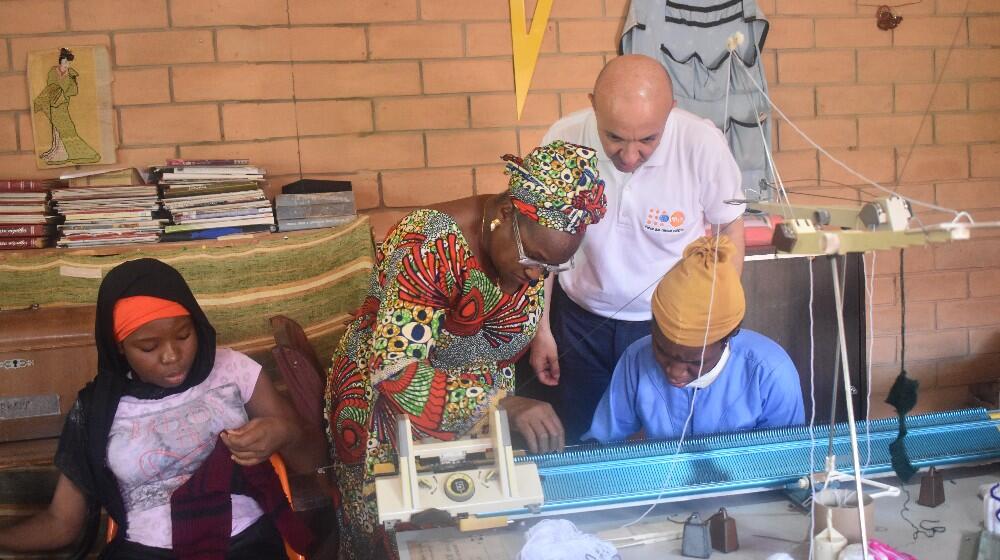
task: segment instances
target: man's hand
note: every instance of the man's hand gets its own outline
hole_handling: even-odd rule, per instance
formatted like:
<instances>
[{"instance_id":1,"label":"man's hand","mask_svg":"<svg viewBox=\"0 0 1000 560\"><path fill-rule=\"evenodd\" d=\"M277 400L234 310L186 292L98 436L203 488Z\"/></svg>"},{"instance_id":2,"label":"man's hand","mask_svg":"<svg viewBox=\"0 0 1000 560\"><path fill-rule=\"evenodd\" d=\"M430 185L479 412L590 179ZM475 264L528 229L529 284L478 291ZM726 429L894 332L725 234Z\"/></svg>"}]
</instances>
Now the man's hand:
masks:
<instances>
[{"instance_id":1,"label":"man's hand","mask_svg":"<svg viewBox=\"0 0 1000 560\"><path fill-rule=\"evenodd\" d=\"M268 460L270 456L281 448L289 438L288 430L284 420L276 417L253 418L240 428L227 430L221 433L221 439L231 452L234 462L243 466L252 466Z\"/></svg>"},{"instance_id":2,"label":"man's hand","mask_svg":"<svg viewBox=\"0 0 1000 560\"><path fill-rule=\"evenodd\" d=\"M562 452L565 446L565 434L562 424L549 403L523 397L511 396L504 398L501 402L501 406L507 411L508 417L514 429L524 437L531 453L546 453L555 451Z\"/></svg>"},{"instance_id":3,"label":"man's hand","mask_svg":"<svg viewBox=\"0 0 1000 560\"><path fill-rule=\"evenodd\" d=\"M537 377L541 383L550 386L558 385L560 377L560 370L558 360L558 347L551 332L546 329L539 329L531 343L529 362Z\"/></svg>"}]
</instances>

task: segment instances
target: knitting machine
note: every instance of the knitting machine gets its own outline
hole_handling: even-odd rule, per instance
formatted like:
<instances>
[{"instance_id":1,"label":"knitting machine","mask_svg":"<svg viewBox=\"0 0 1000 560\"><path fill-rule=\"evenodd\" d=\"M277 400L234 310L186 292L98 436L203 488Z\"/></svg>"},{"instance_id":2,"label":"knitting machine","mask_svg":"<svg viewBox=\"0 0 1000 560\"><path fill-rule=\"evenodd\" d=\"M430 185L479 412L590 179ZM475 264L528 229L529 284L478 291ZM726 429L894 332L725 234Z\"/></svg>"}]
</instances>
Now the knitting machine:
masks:
<instances>
[{"instance_id":1,"label":"knitting machine","mask_svg":"<svg viewBox=\"0 0 1000 560\"><path fill-rule=\"evenodd\" d=\"M817 472L825 469L826 441L821 446L816 440L827 437L829 428L816 426L810 438L809 428L803 426L710 436L686 440L679 454L676 441L631 442L605 446L579 446L563 453L516 457L515 463L531 462L537 465L545 497L540 513L568 512L595 508L628 506L720 494L800 487L813 464ZM994 461L1000 457L1000 413L989 413L984 409L969 409L908 417L907 448L914 466L937 466ZM889 444L897 437L898 419L872 420L869 424L870 438L862 438L862 471L866 476L892 472ZM852 472L850 435L847 422L833 426L833 447L837 470ZM526 509L495 511L494 515L522 516L531 513ZM866 430L863 420L857 426L859 431Z\"/></svg>"},{"instance_id":2,"label":"knitting machine","mask_svg":"<svg viewBox=\"0 0 1000 560\"><path fill-rule=\"evenodd\" d=\"M496 519L488 525L504 524L508 518L630 506L744 492L802 488L809 484L810 465L817 474L830 470L826 441L831 434L835 470L853 474L849 425L843 422L830 427L793 427L708 436L685 440L682 452L677 452L678 441L648 441L569 447L565 452L511 457L506 455L505 422L496 431L499 452L482 462L466 457L461 461L418 468L418 456L426 459L448 448L474 452L493 449L493 438L450 443L444 448L415 444L410 439L400 446L399 474L375 480L381 522L406 520L423 509L439 508L460 519L462 525L473 520ZM969 409L908 417L907 447L913 466L922 467L991 462L1000 458L1000 412L991 413L983 409ZM861 437L862 475L892 474L889 444L898 436L898 419L871 420L867 426L868 437ZM867 424L861 420L856 429L864 433ZM458 490L448 490L449 485L461 480ZM509 485L510 494L504 494L502 481ZM509 467L501 472L502 465L509 460Z\"/></svg>"}]
</instances>

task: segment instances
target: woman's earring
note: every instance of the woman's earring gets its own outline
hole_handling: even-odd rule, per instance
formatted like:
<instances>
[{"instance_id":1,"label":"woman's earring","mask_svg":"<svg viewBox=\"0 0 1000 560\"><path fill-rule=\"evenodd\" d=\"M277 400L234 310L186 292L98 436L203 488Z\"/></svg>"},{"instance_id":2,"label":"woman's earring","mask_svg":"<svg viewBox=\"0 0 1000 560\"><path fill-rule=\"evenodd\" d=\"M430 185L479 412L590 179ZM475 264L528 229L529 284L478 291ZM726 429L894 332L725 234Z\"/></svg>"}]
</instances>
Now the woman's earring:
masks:
<instances>
[{"instance_id":1,"label":"woman's earring","mask_svg":"<svg viewBox=\"0 0 1000 560\"><path fill-rule=\"evenodd\" d=\"M497 228L502 222L498 217L490 222L490 231L492 232L496 230Z\"/></svg>"}]
</instances>

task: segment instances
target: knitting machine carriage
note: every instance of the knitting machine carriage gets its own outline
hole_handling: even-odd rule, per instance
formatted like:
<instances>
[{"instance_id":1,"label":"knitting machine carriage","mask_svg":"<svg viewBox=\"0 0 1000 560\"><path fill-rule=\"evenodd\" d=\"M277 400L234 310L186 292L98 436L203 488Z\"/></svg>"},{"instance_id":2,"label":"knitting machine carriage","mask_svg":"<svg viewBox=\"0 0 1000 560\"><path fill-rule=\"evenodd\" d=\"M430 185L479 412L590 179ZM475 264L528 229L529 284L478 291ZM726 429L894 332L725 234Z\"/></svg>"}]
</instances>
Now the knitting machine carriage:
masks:
<instances>
[{"instance_id":1,"label":"knitting machine carriage","mask_svg":"<svg viewBox=\"0 0 1000 560\"><path fill-rule=\"evenodd\" d=\"M490 430L487 437L428 443L415 443L409 418L404 415L397 418L398 464L394 475L376 477L376 494L380 522L391 525L401 521L409 521L413 515L431 509L443 511L458 519L459 527L465 530L505 524L507 520L493 516L484 521L478 514L520 508L536 511L544 499L536 464L529 462L514 463L506 411L494 408L490 413Z\"/></svg>"}]
</instances>

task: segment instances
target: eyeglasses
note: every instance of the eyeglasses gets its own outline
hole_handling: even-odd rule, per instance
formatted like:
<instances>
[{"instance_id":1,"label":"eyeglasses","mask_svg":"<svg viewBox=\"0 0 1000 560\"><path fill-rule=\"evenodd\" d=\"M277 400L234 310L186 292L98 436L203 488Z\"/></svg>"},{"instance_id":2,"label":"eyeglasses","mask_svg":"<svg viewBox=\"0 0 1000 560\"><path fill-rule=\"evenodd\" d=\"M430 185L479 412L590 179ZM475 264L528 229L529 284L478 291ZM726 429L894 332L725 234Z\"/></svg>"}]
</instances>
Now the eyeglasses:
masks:
<instances>
[{"instance_id":1,"label":"eyeglasses","mask_svg":"<svg viewBox=\"0 0 1000 560\"><path fill-rule=\"evenodd\" d=\"M574 265L574 260L572 256L569 261L565 263L554 265L543 263L529 257L525 254L518 226L518 214L520 213L515 211L513 218L513 230L519 257L518 263L523 266L542 270L546 274L562 272L572 269Z\"/></svg>"}]
</instances>

